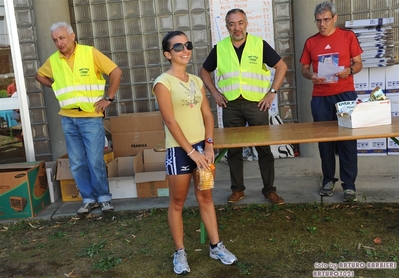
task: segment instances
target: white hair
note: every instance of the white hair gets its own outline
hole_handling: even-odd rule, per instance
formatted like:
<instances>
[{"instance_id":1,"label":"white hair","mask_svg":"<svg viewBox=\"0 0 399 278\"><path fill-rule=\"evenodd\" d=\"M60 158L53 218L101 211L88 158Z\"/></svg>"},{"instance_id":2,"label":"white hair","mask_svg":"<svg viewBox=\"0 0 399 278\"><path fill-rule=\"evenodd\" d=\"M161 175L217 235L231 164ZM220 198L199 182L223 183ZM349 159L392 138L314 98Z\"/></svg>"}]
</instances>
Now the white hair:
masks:
<instances>
[{"instance_id":1,"label":"white hair","mask_svg":"<svg viewBox=\"0 0 399 278\"><path fill-rule=\"evenodd\" d=\"M62 27L67 29L68 34L70 34L74 33L73 29L70 24L69 24L65 22L56 22L58 23L54 23L50 28L51 33L55 30Z\"/></svg>"}]
</instances>

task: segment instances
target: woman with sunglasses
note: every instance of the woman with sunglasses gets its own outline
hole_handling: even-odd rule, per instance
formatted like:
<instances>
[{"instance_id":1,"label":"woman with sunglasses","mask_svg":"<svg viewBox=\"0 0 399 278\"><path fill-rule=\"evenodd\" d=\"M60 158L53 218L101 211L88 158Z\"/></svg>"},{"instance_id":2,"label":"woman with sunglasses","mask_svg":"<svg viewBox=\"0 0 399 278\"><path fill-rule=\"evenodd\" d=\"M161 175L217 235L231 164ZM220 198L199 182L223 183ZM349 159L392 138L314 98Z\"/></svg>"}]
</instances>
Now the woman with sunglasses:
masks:
<instances>
[{"instance_id":1,"label":"woman with sunglasses","mask_svg":"<svg viewBox=\"0 0 399 278\"><path fill-rule=\"evenodd\" d=\"M201 218L207 231L210 242L210 258L219 259L224 264L234 264L237 260L236 256L227 250L220 240L217 225L216 214L212 197L212 190L198 190L198 180L195 174L197 168L208 168L214 160L213 138L214 119L207 100L204 87L200 78L185 71L191 57L193 45L182 31L174 31L168 33L162 40L163 55L169 60L171 67L156 79L153 86L153 93L156 97L165 125L165 145L167 150L165 166L168 178L170 202L168 213L168 220L176 251L173 258L174 272L178 274L186 274L190 271L183 241L183 221L182 214L192 177L194 181L195 196L198 202Z\"/></svg>"}]
</instances>

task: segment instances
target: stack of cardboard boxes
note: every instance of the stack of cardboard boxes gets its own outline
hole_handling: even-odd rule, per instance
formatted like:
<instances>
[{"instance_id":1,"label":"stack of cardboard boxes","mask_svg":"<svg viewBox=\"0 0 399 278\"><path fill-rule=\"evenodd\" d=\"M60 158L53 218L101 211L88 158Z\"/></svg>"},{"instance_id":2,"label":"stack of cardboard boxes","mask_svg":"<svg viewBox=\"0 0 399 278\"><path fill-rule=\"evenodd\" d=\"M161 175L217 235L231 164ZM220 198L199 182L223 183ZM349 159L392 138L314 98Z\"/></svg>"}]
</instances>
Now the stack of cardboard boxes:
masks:
<instances>
[{"instance_id":1,"label":"stack of cardboard boxes","mask_svg":"<svg viewBox=\"0 0 399 278\"><path fill-rule=\"evenodd\" d=\"M391 102L391 111L392 117L399 117L399 66L398 64L385 68L385 85L384 83L386 95L390 100ZM391 138L387 138L387 155L399 155L399 145L392 140ZM399 136L395 139L399 140Z\"/></svg>"},{"instance_id":2,"label":"stack of cardboard boxes","mask_svg":"<svg viewBox=\"0 0 399 278\"><path fill-rule=\"evenodd\" d=\"M57 159L56 166L56 173L55 178L59 183L61 191L61 195L63 202L76 201L81 201L82 199L77 188L77 186L70 169L69 159L67 154L66 154ZM109 149L104 149L104 160L106 164L114 159L114 153Z\"/></svg>"},{"instance_id":3,"label":"stack of cardboard boxes","mask_svg":"<svg viewBox=\"0 0 399 278\"><path fill-rule=\"evenodd\" d=\"M369 98L371 91L376 87L374 87L377 81L379 86L384 92L390 103L390 111L392 117L399 117L399 65L393 65L393 66L369 68L364 68L358 74L354 75L355 88L360 99L365 99ZM399 147L391 138L376 138L374 139L368 139L358 140L358 154L362 156L367 155L365 156L375 155L379 156L392 155L399 155Z\"/></svg>"},{"instance_id":4,"label":"stack of cardboard boxes","mask_svg":"<svg viewBox=\"0 0 399 278\"><path fill-rule=\"evenodd\" d=\"M111 192L115 198L127 198L132 198L136 197L141 198L169 196L168 186L164 164L165 162L165 151L157 152L153 150L164 140L164 129L162 117L159 111L155 112L149 112L128 114L124 114L118 117L110 118L110 124L115 160L108 164L108 174Z\"/></svg>"},{"instance_id":5,"label":"stack of cardboard boxes","mask_svg":"<svg viewBox=\"0 0 399 278\"><path fill-rule=\"evenodd\" d=\"M363 51L362 57L363 63L363 67L362 71L354 75L354 81L355 89L360 99L365 99L369 98L371 91L378 87L383 90L390 103L391 117L399 116L399 65L394 65L393 37L392 26L394 22L394 18L377 18L373 19L346 21L345 27L350 29L356 33ZM358 140L358 156L374 156L399 155L399 147L391 138L376 138L374 139L366 139Z\"/></svg>"},{"instance_id":6,"label":"stack of cardboard boxes","mask_svg":"<svg viewBox=\"0 0 399 278\"><path fill-rule=\"evenodd\" d=\"M389 18L364 19L360 20L346 21L345 26L346 28L350 28L356 35L363 50L362 57L363 67L379 67L392 66L394 63L394 47L392 26L394 22L394 17Z\"/></svg>"},{"instance_id":7,"label":"stack of cardboard boxes","mask_svg":"<svg viewBox=\"0 0 399 278\"><path fill-rule=\"evenodd\" d=\"M156 112L150 112L127 114L111 118L107 124L112 137L112 151L105 151L104 156L107 166L108 179L110 191L113 199L132 198L142 198L168 196L168 187L164 165L165 159L165 151L157 152L153 150L164 140L164 134L163 121L160 112ZM67 155L60 157L57 161L57 180L60 180L61 193L63 202L76 201L82 201L69 168L69 161Z\"/></svg>"}]
</instances>

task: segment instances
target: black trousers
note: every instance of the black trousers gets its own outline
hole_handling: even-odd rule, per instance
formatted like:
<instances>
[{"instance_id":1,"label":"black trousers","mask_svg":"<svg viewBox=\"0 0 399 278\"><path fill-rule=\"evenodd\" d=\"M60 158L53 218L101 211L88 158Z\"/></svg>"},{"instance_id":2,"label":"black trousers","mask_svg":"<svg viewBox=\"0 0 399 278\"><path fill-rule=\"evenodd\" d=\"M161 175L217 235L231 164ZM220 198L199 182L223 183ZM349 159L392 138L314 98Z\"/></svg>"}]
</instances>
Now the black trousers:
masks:
<instances>
[{"instance_id":1,"label":"black trousers","mask_svg":"<svg viewBox=\"0 0 399 278\"><path fill-rule=\"evenodd\" d=\"M339 164L340 178L342 182L341 186L344 190L349 189L356 191L355 182L358 173L357 146L357 140L350 140L348 141L327 142L318 144L322 167L323 178L322 185L324 185L331 181L336 181L339 179L335 178L336 164L336 153L338 154L339 160ZM315 122L324 121L333 121L337 120L335 104L341 101L355 100L357 96L356 92L345 92L337 95L317 97L312 97L311 106L313 118Z\"/></svg>"},{"instance_id":2,"label":"black trousers","mask_svg":"<svg viewBox=\"0 0 399 278\"><path fill-rule=\"evenodd\" d=\"M236 99L236 100L228 102L227 107L223 109L223 123L224 127L236 127L249 125L250 126L269 125L268 112L262 111L257 107L258 102L254 102L243 99ZM262 194L266 195L272 191L277 190L274 186L275 173L274 164L274 157L269 146L256 147L258 154L258 162L263 183ZM231 191L244 191L246 188L244 184L244 171L243 166L242 148L232 148L228 150L227 159L230 170L231 186Z\"/></svg>"}]
</instances>

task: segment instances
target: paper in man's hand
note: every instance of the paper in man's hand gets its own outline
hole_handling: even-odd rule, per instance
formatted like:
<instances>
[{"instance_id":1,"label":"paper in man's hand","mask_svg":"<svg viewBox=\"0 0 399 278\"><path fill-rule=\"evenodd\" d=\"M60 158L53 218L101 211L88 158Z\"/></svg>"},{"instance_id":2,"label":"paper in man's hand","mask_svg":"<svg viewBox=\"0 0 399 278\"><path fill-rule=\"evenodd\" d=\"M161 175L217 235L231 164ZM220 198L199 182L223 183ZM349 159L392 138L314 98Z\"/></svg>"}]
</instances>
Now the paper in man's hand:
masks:
<instances>
[{"instance_id":1,"label":"paper in man's hand","mask_svg":"<svg viewBox=\"0 0 399 278\"><path fill-rule=\"evenodd\" d=\"M327 79L326 80L324 83L331 83L338 82L338 78L335 74L342 71L344 68L344 66L336 66L332 64L326 63L318 62L318 77L322 77Z\"/></svg>"}]
</instances>

